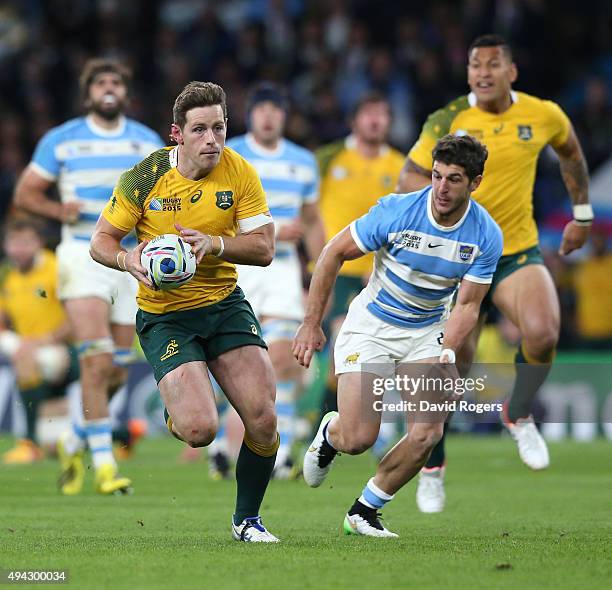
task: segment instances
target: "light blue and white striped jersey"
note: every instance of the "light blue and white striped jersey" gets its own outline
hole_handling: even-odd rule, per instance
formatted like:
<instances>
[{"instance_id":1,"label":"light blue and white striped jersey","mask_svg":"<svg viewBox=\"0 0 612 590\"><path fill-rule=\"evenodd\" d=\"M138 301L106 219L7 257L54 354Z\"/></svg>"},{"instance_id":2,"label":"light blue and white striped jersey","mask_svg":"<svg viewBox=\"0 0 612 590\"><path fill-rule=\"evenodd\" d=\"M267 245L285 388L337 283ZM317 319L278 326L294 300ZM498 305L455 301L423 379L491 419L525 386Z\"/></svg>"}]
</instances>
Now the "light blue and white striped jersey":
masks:
<instances>
[{"instance_id":1,"label":"light blue and white striped jersey","mask_svg":"<svg viewBox=\"0 0 612 590\"><path fill-rule=\"evenodd\" d=\"M106 130L95 124L91 117L80 117L69 121L48 131L39 141L30 164L33 170L45 179L56 182L62 203L78 201L82 206L80 217L75 224L65 224L62 228L62 241L76 239L89 242L95 225L121 174L155 150L165 145L157 133L142 124L127 118L122 118L118 129L111 131Z\"/></svg>"},{"instance_id":2,"label":"light blue and white striped jersey","mask_svg":"<svg viewBox=\"0 0 612 590\"><path fill-rule=\"evenodd\" d=\"M472 199L462 218L453 227L445 227L438 224L433 217L431 199L431 186L419 191L406 194L392 194L382 198L370 211L350 225L352 237L363 252L375 251L374 269L364 293L368 310L377 317L391 324L409 328L425 327L446 318L455 292L462 279L484 284L490 283L502 252L503 240L501 230L485 209Z\"/></svg>"},{"instance_id":3,"label":"light blue and white striped jersey","mask_svg":"<svg viewBox=\"0 0 612 590\"><path fill-rule=\"evenodd\" d=\"M277 226L294 220L300 216L302 205L318 202L319 186L318 166L314 155L309 151L286 139L281 139L275 150L269 150L257 144L251 133L233 138L227 142L228 147L232 148L250 162L258 172L266 195L271 214ZM295 244L277 242L276 256L280 257L295 254Z\"/></svg>"}]
</instances>

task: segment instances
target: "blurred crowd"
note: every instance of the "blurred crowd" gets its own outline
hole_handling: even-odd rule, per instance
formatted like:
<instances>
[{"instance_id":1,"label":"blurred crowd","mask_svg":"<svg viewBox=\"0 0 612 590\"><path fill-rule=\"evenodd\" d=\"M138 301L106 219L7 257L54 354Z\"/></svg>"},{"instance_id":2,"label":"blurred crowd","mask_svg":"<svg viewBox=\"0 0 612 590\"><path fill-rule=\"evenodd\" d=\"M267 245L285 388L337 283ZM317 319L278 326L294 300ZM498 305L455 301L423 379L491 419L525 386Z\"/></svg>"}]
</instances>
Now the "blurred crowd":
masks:
<instances>
[{"instance_id":1,"label":"blurred crowd","mask_svg":"<svg viewBox=\"0 0 612 590\"><path fill-rule=\"evenodd\" d=\"M391 143L404 152L414 141L427 114L466 91L466 49L475 35L495 31L510 39L519 69L518 89L559 102L573 120L592 172L609 159L612 149L612 21L607 0L589 0L587 11L579 0L471 0L422 3L391 0L129 0L0 0L0 221L6 217L16 177L29 160L36 141L48 129L82 112L77 80L86 58L96 55L121 58L134 69L134 83L130 114L168 137L172 101L187 80L212 80L222 85L228 94L230 136L245 132L245 100L250 84L264 78L286 84L293 101L286 135L311 150L348 133L347 118L357 99L368 89L379 89L390 99L394 114ZM579 314L589 312L597 302L582 303L580 282L598 275L575 271L591 261L608 260L605 232L587 259L569 265L551 252L548 259L561 292L564 309L564 345L573 346L590 337ZM568 203L556 164L544 155L536 191L536 216L540 222ZM612 324L607 335L602 340L612 339Z\"/></svg>"}]
</instances>

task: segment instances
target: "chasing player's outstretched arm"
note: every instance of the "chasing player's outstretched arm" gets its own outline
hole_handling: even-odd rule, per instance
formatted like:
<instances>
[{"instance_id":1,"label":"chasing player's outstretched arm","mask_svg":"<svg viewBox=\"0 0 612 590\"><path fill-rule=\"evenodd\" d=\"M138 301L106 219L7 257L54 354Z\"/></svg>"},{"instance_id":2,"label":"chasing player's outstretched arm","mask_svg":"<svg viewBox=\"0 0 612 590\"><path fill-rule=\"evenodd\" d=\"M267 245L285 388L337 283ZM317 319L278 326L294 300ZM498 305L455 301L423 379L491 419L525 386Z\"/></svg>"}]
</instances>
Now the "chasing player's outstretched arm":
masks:
<instances>
[{"instance_id":1,"label":"chasing player's outstretched arm","mask_svg":"<svg viewBox=\"0 0 612 590\"><path fill-rule=\"evenodd\" d=\"M121 246L120 242L129 232L125 231L114 226L102 216L100 216L90 242L90 255L96 261L110 268L128 272L149 288L153 289L153 285L147 277L146 269L141 264L141 254L148 241L141 241L137 247L127 253Z\"/></svg>"},{"instance_id":2,"label":"chasing player's outstretched arm","mask_svg":"<svg viewBox=\"0 0 612 590\"><path fill-rule=\"evenodd\" d=\"M444 330L443 346L444 350L450 349L455 353L462 347L466 339L470 333L475 327L478 321L481 304L490 287L489 283L484 284L470 281L465 279L461 282L456 301Z\"/></svg>"},{"instance_id":3,"label":"chasing player's outstretched arm","mask_svg":"<svg viewBox=\"0 0 612 590\"><path fill-rule=\"evenodd\" d=\"M407 158L401 171L396 190L397 193L406 193L419 190L431 184L431 170L427 170L418 165L412 160Z\"/></svg>"},{"instance_id":4,"label":"chasing player's outstretched arm","mask_svg":"<svg viewBox=\"0 0 612 590\"><path fill-rule=\"evenodd\" d=\"M45 178L39 174L30 167L27 167L20 176L15 187L13 199L16 206L29 212L59 221L63 223L74 223L78 218L80 206L77 202L69 203L61 203L48 197L47 192L54 182Z\"/></svg>"},{"instance_id":5,"label":"chasing player's outstretched arm","mask_svg":"<svg viewBox=\"0 0 612 590\"><path fill-rule=\"evenodd\" d=\"M559 147L554 148L559 157L561 174L572 203L574 210L574 220L567 224L564 230L559 253L564 255L582 247L588 238L590 231L590 223L593 217L588 195L588 168L578 139L573 128L571 128L566 142Z\"/></svg>"},{"instance_id":6,"label":"chasing player's outstretched arm","mask_svg":"<svg viewBox=\"0 0 612 590\"><path fill-rule=\"evenodd\" d=\"M307 302L304 321L298 330L294 339L292 352L301 365L308 367L315 350L321 350L325 342L325 338L321 326L322 319L332 290L339 271L343 263L348 260L353 260L364 255L363 251L359 248L352 236L349 228L347 227L334 237L323 249L314 269Z\"/></svg>"}]
</instances>

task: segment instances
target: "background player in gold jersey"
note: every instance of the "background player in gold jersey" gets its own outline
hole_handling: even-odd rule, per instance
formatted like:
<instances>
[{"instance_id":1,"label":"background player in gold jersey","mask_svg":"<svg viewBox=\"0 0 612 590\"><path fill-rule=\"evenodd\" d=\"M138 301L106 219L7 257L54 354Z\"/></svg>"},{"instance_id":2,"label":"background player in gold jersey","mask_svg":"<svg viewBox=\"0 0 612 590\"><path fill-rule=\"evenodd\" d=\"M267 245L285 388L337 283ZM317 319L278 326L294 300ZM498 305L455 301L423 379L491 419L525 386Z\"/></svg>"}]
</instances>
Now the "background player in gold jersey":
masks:
<instances>
[{"instance_id":1,"label":"background player in gold jersey","mask_svg":"<svg viewBox=\"0 0 612 590\"><path fill-rule=\"evenodd\" d=\"M351 135L341 140L320 148L316 153L321 175L320 202L321 214L327 236L335 236L353 221L368 212L380 197L392 191L398 180L404 159L401 153L389 146L387 142L392 119L391 107L384 95L374 91L364 95L356 104L351 121ZM373 254L349 261L343 265L335 282L331 306L326 319L329 333L329 346L332 351L334 337L342 324L351 301L363 288L372 269ZM336 391L337 383L331 354L327 386L322 405L322 413L336 409Z\"/></svg>"},{"instance_id":2,"label":"background player in gold jersey","mask_svg":"<svg viewBox=\"0 0 612 590\"><path fill-rule=\"evenodd\" d=\"M4 464L27 464L43 458L42 450L37 446L36 425L40 404L47 399L63 395L67 385L78 378L78 364L75 356L71 356L68 345L70 327L62 306L56 295L57 277L57 262L54 254L44 248L41 229L36 222L26 219L19 219L9 223L5 230L4 247L9 268L3 277L0 289L0 351L10 359L14 370L26 417L26 437L18 441L15 447L3 455Z\"/></svg>"},{"instance_id":3,"label":"background player in gold jersey","mask_svg":"<svg viewBox=\"0 0 612 590\"><path fill-rule=\"evenodd\" d=\"M545 469L549 464L548 450L530 415L531 403L549 371L559 334L560 312L558 299L552 278L544 265L538 246L537 228L533 216L533 189L539 152L548 144L558 153L563 180L573 203L574 218L564 229L560 253L567 254L583 245L587 239L593 215L588 199L588 171L579 142L566 115L555 103L511 90L518 74L510 48L503 38L496 35L485 35L475 40L469 49L468 78L471 93L456 100L429 116L418 140L409 152L398 187L406 193L431 183L431 149L439 137L449 132L474 135L485 144L489 153L483 182L472 197L484 206L500 226L504 235L504 249L489 294L497 308L518 327L521 333L521 343L516 357L517 376L512 394L501 418L518 445L519 454L524 463L534 470ZM445 497L443 483L445 457L443 439L434 450L420 477L416 503L423 512L438 512L443 509ZM467 372L471 363L484 316L468 344L458 354L458 364Z\"/></svg>"},{"instance_id":4,"label":"background player in gold jersey","mask_svg":"<svg viewBox=\"0 0 612 590\"><path fill-rule=\"evenodd\" d=\"M139 280L137 331L144 352L153 369L166 410L167 425L172 434L194 447L206 446L214 439L219 422L208 368L244 422L245 435L236 466L237 500L232 525L233 539L250 542L278 542L263 526L258 512L274 466L279 441L274 404L275 389L274 374L256 317L237 284L235 263L268 266L274 255L274 228L260 180L252 165L234 151L224 146L227 128L226 96L222 88L212 83L192 82L177 96L173 111L172 137L178 146L159 150L123 174L99 220L91 244L92 258L109 267L128 271ZM139 258L148 239L161 234L178 232L193 247L199 267L192 281L173 291L154 291ZM128 253L120 247L120 240L135 227L140 244Z\"/></svg>"}]
</instances>

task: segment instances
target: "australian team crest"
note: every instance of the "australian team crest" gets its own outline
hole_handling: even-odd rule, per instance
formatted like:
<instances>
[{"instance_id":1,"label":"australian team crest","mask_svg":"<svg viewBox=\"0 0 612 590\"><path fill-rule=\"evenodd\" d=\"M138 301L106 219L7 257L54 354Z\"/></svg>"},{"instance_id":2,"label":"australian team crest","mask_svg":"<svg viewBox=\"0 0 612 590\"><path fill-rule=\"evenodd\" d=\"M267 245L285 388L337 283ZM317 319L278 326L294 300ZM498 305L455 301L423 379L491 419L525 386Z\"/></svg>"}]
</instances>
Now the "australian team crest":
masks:
<instances>
[{"instance_id":1,"label":"australian team crest","mask_svg":"<svg viewBox=\"0 0 612 590\"><path fill-rule=\"evenodd\" d=\"M464 261L468 261L471 257L474 250L474 247L469 245L460 245L459 248L459 255L460 259Z\"/></svg>"},{"instance_id":2,"label":"australian team crest","mask_svg":"<svg viewBox=\"0 0 612 590\"><path fill-rule=\"evenodd\" d=\"M531 140L533 135L531 125L518 125L518 138L524 141L526 141Z\"/></svg>"},{"instance_id":3,"label":"australian team crest","mask_svg":"<svg viewBox=\"0 0 612 590\"><path fill-rule=\"evenodd\" d=\"M216 199L216 206L224 210L228 209L232 206L234 202L233 197L233 191L220 191L215 193Z\"/></svg>"}]
</instances>

